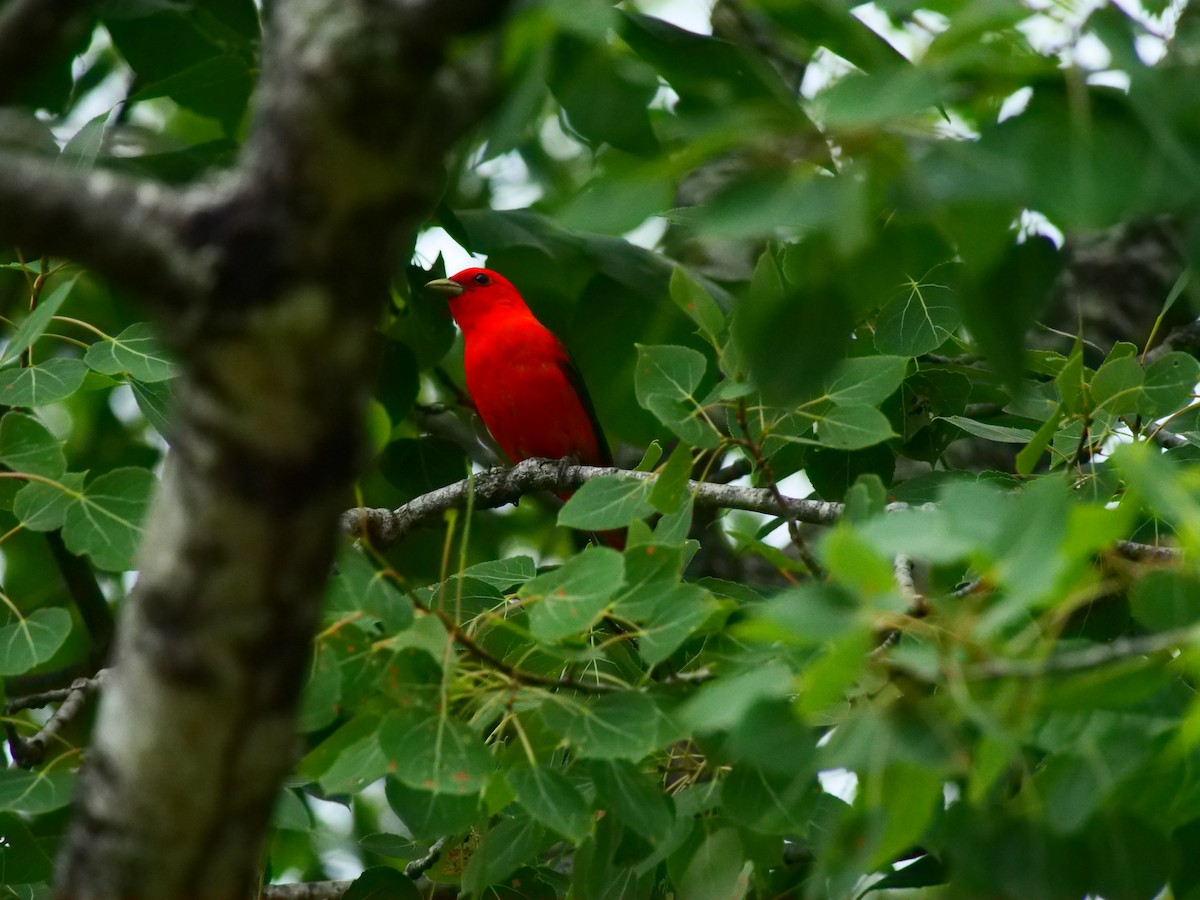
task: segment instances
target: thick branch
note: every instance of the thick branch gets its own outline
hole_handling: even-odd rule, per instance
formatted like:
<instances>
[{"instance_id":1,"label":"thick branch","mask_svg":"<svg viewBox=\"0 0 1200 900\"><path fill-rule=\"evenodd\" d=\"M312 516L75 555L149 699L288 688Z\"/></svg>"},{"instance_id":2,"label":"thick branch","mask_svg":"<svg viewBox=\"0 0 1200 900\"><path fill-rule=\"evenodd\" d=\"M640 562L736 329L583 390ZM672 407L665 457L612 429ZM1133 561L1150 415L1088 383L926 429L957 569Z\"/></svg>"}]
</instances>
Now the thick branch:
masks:
<instances>
[{"instance_id":1,"label":"thick branch","mask_svg":"<svg viewBox=\"0 0 1200 900\"><path fill-rule=\"evenodd\" d=\"M122 610L110 683L103 693L71 830L60 851L55 897L83 900L183 897L236 900L252 895L261 870L261 845L283 776L293 763L295 710L336 542L338 513L362 459L360 444L376 328L398 249L433 209L442 191L438 170L457 133L440 108L446 42L483 8L477 0L438 0L446 31L421 34L411 17L429 3L368 0L278 0L268 6L263 75L250 136L234 171L216 183L181 194L179 221L166 214L168 192L101 175L67 182L91 198L75 202L58 192L51 207L70 219L58 226L73 239L56 248L130 281L144 268L163 268L177 252L182 274L164 281L168 292L182 282L185 307L166 332L181 359L171 454L145 523L137 586ZM83 241L103 224L127 242L135 258L106 266ZM39 194L0 174L0 210L5 210L5 189L30 209ZM134 205L109 222L113 194ZM34 225L41 240L53 238L44 215ZM25 166L54 192L46 171ZM496 16L507 4L488 3Z\"/></svg>"},{"instance_id":2,"label":"thick branch","mask_svg":"<svg viewBox=\"0 0 1200 900\"><path fill-rule=\"evenodd\" d=\"M187 252L179 239L181 197L167 187L99 170L86 173L74 171L43 157L0 152L0 245L19 245L27 256L48 255L70 259L159 304L177 306L196 297L204 288L206 279L197 258Z\"/></svg>"}]
</instances>

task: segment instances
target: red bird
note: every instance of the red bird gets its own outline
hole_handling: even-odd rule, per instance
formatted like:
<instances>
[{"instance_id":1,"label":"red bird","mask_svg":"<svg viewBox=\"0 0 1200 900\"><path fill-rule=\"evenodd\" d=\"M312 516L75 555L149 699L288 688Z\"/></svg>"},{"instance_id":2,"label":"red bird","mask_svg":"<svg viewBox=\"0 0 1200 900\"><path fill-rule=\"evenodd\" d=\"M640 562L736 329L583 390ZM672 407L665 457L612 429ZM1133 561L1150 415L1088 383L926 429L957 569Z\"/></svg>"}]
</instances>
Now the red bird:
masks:
<instances>
[{"instance_id":1,"label":"red bird","mask_svg":"<svg viewBox=\"0 0 1200 900\"><path fill-rule=\"evenodd\" d=\"M571 457L585 465L612 466L612 458L584 383L562 342L537 320L514 286L501 275L483 268L467 268L449 278L432 280L425 287L448 296L450 311L463 333L466 386L484 423L504 453L513 463L532 457L554 458ZM606 543L616 545L622 532L602 534Z\"/></svg>"}]
</instances>

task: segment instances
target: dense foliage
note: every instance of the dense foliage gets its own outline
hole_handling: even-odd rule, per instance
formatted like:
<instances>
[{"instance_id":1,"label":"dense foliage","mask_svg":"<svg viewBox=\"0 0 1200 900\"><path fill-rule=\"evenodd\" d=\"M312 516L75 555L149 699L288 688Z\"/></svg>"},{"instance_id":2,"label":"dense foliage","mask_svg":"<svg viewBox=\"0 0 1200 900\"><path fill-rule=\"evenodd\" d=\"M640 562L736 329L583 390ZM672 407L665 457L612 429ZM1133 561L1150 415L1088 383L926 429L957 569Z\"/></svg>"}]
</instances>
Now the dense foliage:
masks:
<instances>
[{"instance_id":1,"label":"dense foliage","mask_svg":"<svg viewBox=\"0 0 1200 900\"><path fill-rule=\"evenodd\" d=\"M345 542L299 719L303 750L273 823L264 878L317 881L370 867L347 896L608 897L848 897L938 885L949 896L1030 898L1200 896L1200 708L1195 699L1200 629L1200 498L1195 341L1151 349L1194 315L1188 274L1200 247L1200 19L1188 7L1036 11L1012 0L882 2L856 10L830 0L738 0L716 4L713 37L684 30L631 3L553 0L521 5L497 39L503 77L496 110L458 150L435 225L509 278L572 350L620 459L653 479L594 478L563 508L536 494L503 511L458 509L393 546ZM135 568L140 525L169 436L173 361L135 303L66 261L13 255L0 268L8 341L0 358L0 547L4 562L0 668L9 702L96 672ZM258 65L259 19L252 0L105 2L91 32L45 64L22 100L37 116L4 108L4 140L60 154L64 167L105 166L185 183L229 164L243 135ZM444 266L419 254L398 262L370 425L374 458L347 506L395 507L466 476L489 456L461 389L461 349L441 300L419 289ZM88 739L83 716L0 774L0 891L24 898L43 892ZM689 482L740 478L763 490L841 504L790 518L696 505ZM7 718L13 758L46 718L17 702ZM628 526L628 548L581 547L580 533ZM1137 268L1155 247L1153 278ZM402 874L423 858L424 881Z\"/></svg>"}]
</instances>

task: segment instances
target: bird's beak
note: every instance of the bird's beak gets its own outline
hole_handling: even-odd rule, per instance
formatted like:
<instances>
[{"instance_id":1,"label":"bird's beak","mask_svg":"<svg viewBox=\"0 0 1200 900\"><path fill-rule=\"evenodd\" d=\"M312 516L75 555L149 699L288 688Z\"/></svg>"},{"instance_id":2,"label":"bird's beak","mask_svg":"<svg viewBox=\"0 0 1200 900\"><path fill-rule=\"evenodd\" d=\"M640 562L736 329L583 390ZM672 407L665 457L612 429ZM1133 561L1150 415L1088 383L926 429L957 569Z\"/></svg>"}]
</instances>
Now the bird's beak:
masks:
<instances>
[{"instance_id":1,"label":"bird's beak","mask_svg":"<svg viewBox=\"0 0 1200 900\"><path fill-rule=\"evenodd\" d=\"M442 294L450 298L460 296L464 291L463 286L457 282L447 278L440 278L426 283L426 289Z\"/></svg>"}]
</instances>

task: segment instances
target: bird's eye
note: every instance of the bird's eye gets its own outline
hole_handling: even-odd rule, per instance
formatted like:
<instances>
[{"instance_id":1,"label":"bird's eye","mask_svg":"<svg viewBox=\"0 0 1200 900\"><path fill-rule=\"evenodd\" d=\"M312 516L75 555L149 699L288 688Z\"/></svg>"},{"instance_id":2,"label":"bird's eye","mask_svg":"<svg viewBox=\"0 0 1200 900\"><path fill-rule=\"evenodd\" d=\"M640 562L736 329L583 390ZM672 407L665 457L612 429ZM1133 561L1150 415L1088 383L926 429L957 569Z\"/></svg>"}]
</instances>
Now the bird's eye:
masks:
<instances>
[{"instance_id":1,"label":"bird's eye","mask_svg":"<svg viewBox=\"0 0 1200 900\"><path fill-rule=\"evenodd\" d=\"M486 285L490 283L489 277L486 274L480 273L473 277L474 282L480 285Z\"/></svg>"}]
</instances>

